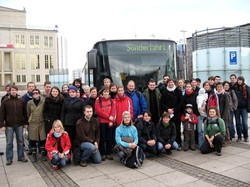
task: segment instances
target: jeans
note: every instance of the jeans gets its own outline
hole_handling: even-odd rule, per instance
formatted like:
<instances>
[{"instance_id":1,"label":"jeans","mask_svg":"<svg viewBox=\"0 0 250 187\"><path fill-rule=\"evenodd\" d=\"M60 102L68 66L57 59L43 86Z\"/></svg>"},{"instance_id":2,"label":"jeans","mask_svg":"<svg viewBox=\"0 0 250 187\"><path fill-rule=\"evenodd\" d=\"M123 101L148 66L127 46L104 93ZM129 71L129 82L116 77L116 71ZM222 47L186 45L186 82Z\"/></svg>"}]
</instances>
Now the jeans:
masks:
<instances>
[{"instance_id":1,"label":"jeans","mask_svg":"<svg viewBox=\"0 0 250 187\"><path fill-rule=\"evenodd\" d=\"M5 136L6 134L6 160L12 161L13 159L13 147L14 131L16 135L17 151L18 159L23 159L24 157L23 137L23 126L19 126L17 127L6 127Z\"/></svg>"},{"instance_id":2,"label":"jeans","mask_svg":"<svg viewBox=\"0 0 250 187\"><path fill-rule=\"evenodd\" d=\"M157 142L157 149L158 151L162 151L164 147L162 143L161 142ZM175 140L171 145L171 148L169 149L174 149L174 150L179 148L178 144Z\"/></svg>"},{"instance_id":3,"label":"jeans","mask_svg":"<svg viewBox=\"0 0 250 187\"><path fill-rule=\"evenodd\" d=\"M92 159L94 163L101 163L101 156L99 150L96 150L96 148L94 144L87 142L83 142L82 144L81 142L80 148L82 152L81 156L81 160L84 161L88 160L90 158Z\"/></svg>"},{"instance_id":4,"label":"jeans","mask_svg":"<svg viewBox=\"0 0 250 187\"><path fill-rule=\"evenodd\" d=\"M201 145L202 145L204 141L203 126L203 121L205 117L206 116L198 116L198 122L197 126L198 134L198 146L201 147Z\"/></svg>"},{"instance_id":5,"label":"jeans","mask_svg":"<svg viewBox=\"0 0 250 187\"><path fill-rule=\"evenodd\" d=\"M243 138L242 137L242 133L244 137L244 139L247 139L248 137L248 113L246 108L241 108L243 109L237 109L235 113L236 121L236 127L238 138L239 139Z\"/></svg>"},{"instance_id":6,"label":"jeans","mask_svg":"<svg viewBox=\"0 0 250 187\"><path fill-rule=\"evenodd\" d=\"M235 112L234 111L230 111L230 127L229 125L230 132L230 136L231 138L235 138L235 129L234 120Z\"/></svg>"},{"instance_id":7,"label":"jeans","mask_svg":"<svg viewBox=\"0 0 250 187\"><path fill-rule=\"evenodd\" d=\"M51 165L57 165L58 164L63 167L64 166L66 165L68 160L67 156L65 156L62 158L60 158L58 153L54 153L52 157L51 163L53 164Z\"/></svg>"},{"instance_id":8,"label":"jeans","mask_svg":"<svg viewBox=\"0 0 250 187\"><path fill-rule=\"evenodd\" d=\"M138 147L141 147L144 152L147 151L153 153L157 153L157 146L156 145L158 144L153 145L155 146L150 146L146 144L142 143L137 144L140 146Z\"/></svg>"}]
</instances>

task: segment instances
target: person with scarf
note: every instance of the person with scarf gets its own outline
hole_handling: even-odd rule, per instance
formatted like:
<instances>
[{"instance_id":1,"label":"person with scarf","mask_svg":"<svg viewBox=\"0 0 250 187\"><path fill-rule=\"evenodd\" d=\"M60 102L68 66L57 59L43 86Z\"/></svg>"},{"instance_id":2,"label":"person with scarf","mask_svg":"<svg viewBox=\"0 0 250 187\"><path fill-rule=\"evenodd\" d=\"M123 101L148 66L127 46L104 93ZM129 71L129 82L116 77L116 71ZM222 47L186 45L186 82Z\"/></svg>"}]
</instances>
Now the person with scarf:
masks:
<instances>
[{"instance_id":1,"label":"person with scarf","mask_svg":"<svg viewBox=\"0 0 250 187\"><path fill-rule=\"evenodd\" d=\"M237 109L235 113L236 123L236 129L238 137L237 142L240 142L242 139L242 135L243 133L244 140L245 142L249 142L248 137L248 114L250 111L250 87L245 83L245 79L243 76L239 76L237 80L237 84L235 88L236 95L238 100L238 105Z\"/></svg>"},{"instance_id":2,"label":"person with scarf","mask_svg":"<svg viewBox=\"0 0 250 187\"><path fill-rule=\"evenodd\" d=\"M204 122L204 132L205 140L200 148L201 153L204 154L206 154L215 151L218 156L220 156L222 155L221 150L222 152L222 146L225 138L224 138L226 134L224 120L221 118L217 107L209 107L207 113L208 114L206 119Z\"/></svg>"},{"instance_id":3,"label":"person with scarf","mask_svg":"<svg viewBox=\"0 0 250 187\"><path fill-rule=\"evenodd\" d=\"M29 123L28 127L30 139L30 144L32 152L31 163L37 162L37 143L40 147L38 148L41 153L41 160L46 161L47 159L46 151L44 145L45 147L46 136L45 131L44 114L43 116L44 106L44 101L41 97L41 93L39 89L35 89L32 91L33 99L28 102L27 107L27 115L29 120L28 121Z\"/></svg>"},{"instance_id":4,"label":"person with scarf","mask_svg":"<svg viewBox=\"0 0 250 187\"><path fill-rule=\"evenodd\" d=\"M60 120L55 120L53 123L52 127L49 134L48 134L45 146L46 151L47 149L48 154L48 158L50 161L54 170L57 170L59 166L60 167L64 167L70 159L70 154L71 144L70 139L67 132L65 131L62 123Z\"/></svg>"},{"instance_id":5,"label":"person with scarf","mask_svg":"<svg viewBox=\"0 0 250 187\"><path fill-rule=\"evenodd\" d=\"M64 97L61 95L60 90L58 87L55 86L51 88L50 92L48 97L46 97L44 107L45 128L45 130L46 135L49 133L55 120L57 120L61 119L61 111L63 103Z\"/></svg>"},{"instance_id":6,"label":"person with scarf","mask_svg":"<svg viewBox=\"0 0 250 187\"><path fill-rule=\"evenodd\" d=\"M182 92L176 87L173 79L168 79L167 83L167 87L163 93L161 97L161 108L163 112L167 112L169 113L171 118L171 122L175 122L174 123L176 127L176 141L179 145L180 148L182 143L181 134L181 120L180 120L183 110L183 99Z\"/></svg>"}]
</instances>

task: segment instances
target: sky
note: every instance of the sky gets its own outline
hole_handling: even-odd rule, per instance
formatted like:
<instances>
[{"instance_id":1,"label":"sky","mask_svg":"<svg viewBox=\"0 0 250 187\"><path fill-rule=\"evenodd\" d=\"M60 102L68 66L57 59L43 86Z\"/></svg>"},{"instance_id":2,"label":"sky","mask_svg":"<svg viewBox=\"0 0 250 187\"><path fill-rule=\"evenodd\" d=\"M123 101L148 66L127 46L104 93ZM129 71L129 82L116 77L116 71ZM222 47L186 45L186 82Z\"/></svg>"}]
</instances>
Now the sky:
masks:
<instances>
[{"instance_id":1,"label":"sky","mask_svg":"<svg viewBox=\"0 0 250 187\"><path fill-rule=\"evenodd\" d=\"M146 38L152 38L171 39L178 42L184 38L191 37L193 32L210 28L231 27L249 23L250 19L250 0L128 0L124 1L118 0L96 0L92 1L82 0L74 0L70 1L62 0L0 0L0 6L3 6L20 10L26 9L26 22L28 26L42 26L54 28L54 25L58 25L58 31L67 38L68 46L68 62L70 71L77 68L82 69L86 61L86 54L96 42L105 39ZM181 31L186 31L184 35Z\"/></svg>"}]
</instances>

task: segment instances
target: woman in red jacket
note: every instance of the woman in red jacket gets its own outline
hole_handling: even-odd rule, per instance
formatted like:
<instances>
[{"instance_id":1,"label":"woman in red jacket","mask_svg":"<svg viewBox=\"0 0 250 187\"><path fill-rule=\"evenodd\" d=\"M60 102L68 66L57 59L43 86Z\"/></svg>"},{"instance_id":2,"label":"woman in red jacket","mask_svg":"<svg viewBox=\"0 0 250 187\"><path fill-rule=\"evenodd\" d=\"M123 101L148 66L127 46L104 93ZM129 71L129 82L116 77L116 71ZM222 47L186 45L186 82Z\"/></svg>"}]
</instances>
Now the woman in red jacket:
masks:
<instances>
[{"instance_id":1,"label":"woman in red jacket","mask_svg":"<svg viewBox=\"0 0 250 187\"><path fill-rule=\"evenodd\" d=\"M67 132L65 131L64 130L62 123L60 120L55 120L53 124L52 128L49 134L48 135L46 142L45 147L47 151L49 160L51 161L53 169L56 170L58 169L58 166L62 167L66 165L66 164L70 159L70 154L71 144L69 136Z\"/></svg>"},{"instance_id":2,"label":"woman in red jacket","mask_svg":"<svg viewBox=\"0 0 250 187\"><path fill-rule=\"evenodd\" d=\"M100 153L102 157L102 161L106 161L106 157L109 160L113 160L112 151L112 128L114 121L114 102L111 98L109 90L109 87L104 86L100 92L100 96L96 99L95 104L95 110L98 117L99 122L100 126Z\"/></svg>"}]
</instances>

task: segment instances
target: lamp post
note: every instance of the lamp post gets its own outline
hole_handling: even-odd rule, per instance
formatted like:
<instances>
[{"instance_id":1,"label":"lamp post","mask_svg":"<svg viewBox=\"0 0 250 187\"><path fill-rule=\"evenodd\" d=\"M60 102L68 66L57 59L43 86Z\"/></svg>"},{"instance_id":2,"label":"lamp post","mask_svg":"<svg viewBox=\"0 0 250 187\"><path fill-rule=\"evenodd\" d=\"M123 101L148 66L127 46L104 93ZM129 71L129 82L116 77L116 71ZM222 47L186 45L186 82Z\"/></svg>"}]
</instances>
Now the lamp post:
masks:
<instances>
[{"instance_id":1,"label":"lamp post","mask_svg":"<svg viewBox=\"0 0 250 187\"><path fill-rule=\"evenodd\" d=\"M186 55L186 42L185 33L188 31L183 30L179 31L183 33L183 62L184 74L184 78L186 81L187 77L187 70Z\"/></svg>"}]
</instances>

